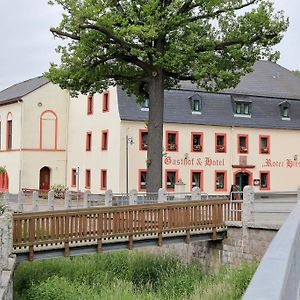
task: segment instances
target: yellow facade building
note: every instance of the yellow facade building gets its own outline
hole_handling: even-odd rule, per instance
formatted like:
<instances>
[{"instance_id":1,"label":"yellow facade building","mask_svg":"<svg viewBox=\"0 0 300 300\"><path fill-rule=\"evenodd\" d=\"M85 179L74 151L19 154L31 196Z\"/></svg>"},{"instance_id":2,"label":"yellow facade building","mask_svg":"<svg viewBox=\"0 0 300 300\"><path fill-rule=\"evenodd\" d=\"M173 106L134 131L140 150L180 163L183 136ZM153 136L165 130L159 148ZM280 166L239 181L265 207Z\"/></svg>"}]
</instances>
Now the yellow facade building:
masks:
<instances>
[{"instance_id":1,"label":"yellow facade building","mask_svg":"<svg viewBox=\"0 0 300 300\"><path fill-rule=\"evenodd\" d=\"M253 72L243 77L239 85L234 89L225 90L218 93L210 93L200 90L190 83L182 83L181 88L165 91L164 134L163 179L162 186L170 191L174 190L176 181L183 182L186 193L198 185L203 192L210 194L228 194L233 183L242 188L246 185L254 185L257 190L283 191L296 190L300 180L300 78L277 64L264 61L260 61L255 64ZM93 193L102 193L107 189L111 189L115 192L124 192L128 189L136 189L141 192L146 191L146 167L148 103L137 104L134 97L129 97L120 86L113 87L101 94L90 96L81 95L77 98L72 98L67 91L62 90L43 77L38 77L12 86L0 93L1 138L0 165L6 169L6 173L0 174L0 189L15 193L22 189L38 189L47 190L54 184L62 184L73 190L89 190Z\"/></svg>"}]
</instances>

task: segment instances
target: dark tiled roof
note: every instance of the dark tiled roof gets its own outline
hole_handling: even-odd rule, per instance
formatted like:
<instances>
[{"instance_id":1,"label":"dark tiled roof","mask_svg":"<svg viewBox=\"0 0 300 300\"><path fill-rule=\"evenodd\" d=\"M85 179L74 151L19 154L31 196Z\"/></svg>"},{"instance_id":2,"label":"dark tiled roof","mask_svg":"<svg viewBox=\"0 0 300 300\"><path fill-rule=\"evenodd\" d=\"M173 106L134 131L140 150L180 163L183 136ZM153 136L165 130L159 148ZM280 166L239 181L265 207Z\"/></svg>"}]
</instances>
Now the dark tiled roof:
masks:
<instances>
[{"instance_id":1,"label":"dark tiled roof","mask_svg":"<svg viewBox=\"0 0 300 300\"><path fill-rule=\"evenodd\" d=\"M233 89L227 89L220 92L222 93L239 94L272 97L294 99L300 99L300 77L296 75L292 72L285 68L275 63L267 61L259 61L254 64L254 71L242 77L240 83ZM180 89L195 90L199 90L197 86L189 82L181 82L181 86ZM201 89L200 90L205 91Z\"/></svg>"},{"instance_id":2,"label":"dark tiled roof","mask_svg":"<svg viewBox=\"0 0 300 300\"><path fill-rule=\"evenodd\" d=\"M197 89L190 83L186 83L180 89L176 89L165 91L165 102L164 121L167 122L189 124L217 125L224 126L241 126L263 128L267 128L300 129L300 100L300 81L300 77L295 76L293 73L278 65L270 62L260 61L255 64L255 71L243 77L240 83L235 89L223 91L219 93L208 93L202 90ZM119 86L117 87L118 97L119 112L121 120L136 120L142 121L148 119L148 112L141 111L139 104L136 104L134 97L130 97ZM251 118L243 117L235 117L233 111L233 103L231 95L235 94L244 95L252 104ZM202 98L202 114L192 114L190 103L188 98L197 92ZM278 105L287 98L291 106L291 120L282 120L280 114L280 109Z\"/></svg>"},{"instance_id":3,"label":"dark tiled roof","mask_svg":"<svg viewBox=\"0 0 300 300\"><path fill-rule=\"evenodd\" d=\"M48 83L50 81L49 80L42 76L38 76L40 77L33 78L20 83L18 83L12 86L7 88L4 90L0 92L0 104L3 103L9 102L11 100L21 99L24 96L44 85Z\"/></svg>"}]
</instances>

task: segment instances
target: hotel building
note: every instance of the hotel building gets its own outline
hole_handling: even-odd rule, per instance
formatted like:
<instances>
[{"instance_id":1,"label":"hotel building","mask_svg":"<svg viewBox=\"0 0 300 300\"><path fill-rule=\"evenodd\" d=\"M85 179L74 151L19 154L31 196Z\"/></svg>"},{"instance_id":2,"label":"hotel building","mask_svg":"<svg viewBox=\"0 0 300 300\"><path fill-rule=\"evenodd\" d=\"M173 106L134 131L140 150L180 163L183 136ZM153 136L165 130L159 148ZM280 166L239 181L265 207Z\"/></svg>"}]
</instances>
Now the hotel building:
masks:
<instances>
[{"instance_id":1,"label":"hotel building","mask_svg":"<svg viewBox=\"0 0 300 300\"><path fill-rule=\"evenodd\" d=\"M242 187L249 184L255 186L256 190L284 191L295 190L300 183L300 78L281 66L270 62L260 61L255 64L253 72L243 77L237 87L216 93L209 93L190 83L182 83L181 87L165 91L164 132L163 180L162 185L170 191L174 190L176 181L184 182L186 192L198 185L203 192L211 194L228 194L233 183ZM146 190L146 167L148 103L139 104L119 86L112 87L103 93L90 96L80 95L76 98L71 98L68 92L49 82L43 77L37 77L10 87L0 93L0 150L0 166L5 166L6 173L0 174L0 189L15 193L22 189L49 189L52 184L63 184L72 190L89 190L93 193L102 193L107 189L111 189L115 192L125 192L128 184L129 189L136 189L141 192ZM125 167L128 162L128 173Z\"/></svg>"}]
</instances>

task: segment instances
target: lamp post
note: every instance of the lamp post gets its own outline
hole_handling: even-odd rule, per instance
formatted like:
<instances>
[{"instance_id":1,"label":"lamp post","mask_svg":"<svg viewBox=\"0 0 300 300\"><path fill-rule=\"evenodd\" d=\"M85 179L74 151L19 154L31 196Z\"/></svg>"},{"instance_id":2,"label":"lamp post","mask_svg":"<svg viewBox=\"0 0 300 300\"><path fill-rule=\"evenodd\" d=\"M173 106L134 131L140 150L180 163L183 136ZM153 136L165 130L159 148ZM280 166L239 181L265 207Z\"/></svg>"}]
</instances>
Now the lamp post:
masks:
<instances>
[{"instance_id":1,"label":"lamp post","mask_svg":"<svg viewBox=\"0 0 300 300\"><path fill-rule=\"evenodd\" d=\"M129 150L128 152L129 148L129 144L132 145L134 143L133 138L128 136L127 134L126 137L126 194L128 197L129 180Z\"/></svg>"}]
</instances>

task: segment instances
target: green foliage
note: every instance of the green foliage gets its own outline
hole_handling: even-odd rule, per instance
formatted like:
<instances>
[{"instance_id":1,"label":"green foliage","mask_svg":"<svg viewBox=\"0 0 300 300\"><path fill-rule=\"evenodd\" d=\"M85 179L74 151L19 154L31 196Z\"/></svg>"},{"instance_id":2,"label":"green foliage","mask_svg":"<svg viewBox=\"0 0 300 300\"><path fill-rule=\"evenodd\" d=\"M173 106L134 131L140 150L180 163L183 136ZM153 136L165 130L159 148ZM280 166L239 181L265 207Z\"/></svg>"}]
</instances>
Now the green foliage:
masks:
<instances>
[{"instance_id":1,"label":"green foliage","mask_svg":"<svg viewBox=\"0 0 300 300\"><path fill-rule=\"evenodd\" d=\"M61 184L55 184L51 185L51 190L55 191L54 192L54 197L57 198L63 198L65 193L68 189L65 185Z\"/></svg>"},{"instance_id":2,"label":"green foliage","mask_svg":"<svg viewBox=\"0 0 300 300\"><path fill-rule=\"evenodd\" d=\"M295 75L300 76L300 70L294 70L292 71Z\"/></svg>"},{"instance_id":3,"label":"green foliage","mask_svg":"<svg viewBox=\"0 0 300 300\"><path fill-rule=\"evenodd\" d=\"M162 1L152 0L127 1L51 0L50 4L59 4L65 10L60 25L52 29L53 35L68 39L68 43L56 50L61 53L61 67L53 64L46 76L63 88L67 88L75 94L79 91L86 94L104 90L111 84L120 83L128 92L133 93L142 101L147 93L151 78L156 77L158 70L162 70L164 75L164 88L169 88L178 84L181 79L193 80L200 86L210 90L216 90L234 86L238 83L240 76L250 71L253 64L257 59L264 58L272 59L276 53L272 52L272 46L280 41L289 24L281 12L274 12L273 4L270 0L244 1L219 0L199 1L178 0L174 1ZM248 7L247 11L241 8Z\"/></svg>"},{"instance_id":4,"label":"green foliage","mask_svg":"<svg viewBox=\"0 0 300 300\"><path fill-rule=\"evenodd\" d=\"M3 173L7 172L6 171L6 166L0 166L0 174Z\"/></svg>"},{"instance_id":5,"label":"green foliage","mask_svg":"<svg viewBox=\"0 0 300 300\"><path fill-rule=\"evenodd\" d=\"M197 263L183 264L179 259L172 256L156 256L133 251L129 252L125 251L98 255L93 255L78 257L53 259L41 261L27 262L20 263L15 271L14 286L15 299L109 299L132 300L155 299L159 300L168 299L239 299L247 286L256 268L256 264L243 264L238 268L223 267L215 274L209 275L204 273L201 266ZM218 297L225 294L225 298Z\"/></svg>"}]
</instances>

